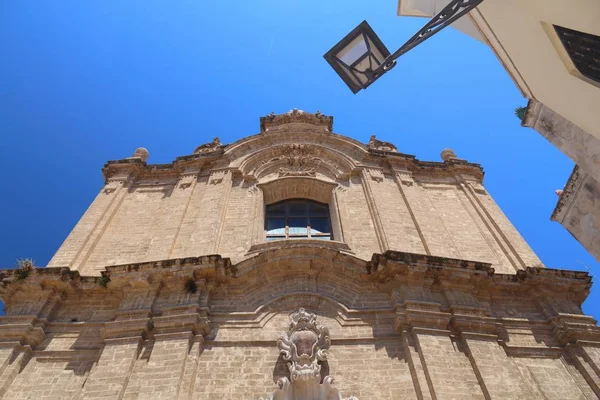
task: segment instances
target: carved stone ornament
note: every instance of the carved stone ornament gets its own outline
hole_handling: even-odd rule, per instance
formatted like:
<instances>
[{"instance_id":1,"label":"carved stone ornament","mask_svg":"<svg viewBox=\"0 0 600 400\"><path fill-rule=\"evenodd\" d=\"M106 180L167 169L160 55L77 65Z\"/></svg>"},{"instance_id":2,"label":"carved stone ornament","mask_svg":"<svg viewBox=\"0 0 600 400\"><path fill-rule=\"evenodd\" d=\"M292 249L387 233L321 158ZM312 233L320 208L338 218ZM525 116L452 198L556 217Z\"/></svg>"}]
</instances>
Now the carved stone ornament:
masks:
<instances>
[{"instance_id":1,"label":"carved stone ornament","mask_svg":"<svg viewBox=\"0 0 600 400\"><path fill-rule=\"evenodd\" d=\"M307 162L316 158L310 155L308 147L304 145L294 144L286 147L285 152L281 159L286 161L287 165L279 169L279 177L292 176L315 176L315 169L307 166Z\"/></svg>"},{"instance_id":2,"label":"carved stone ornament","mask_svg":"<svg viewBox=\"0 0 600 400\"><path fill-rule=\"evenodd\" d=\"M215 137L212 142L207 143L199 146L194 150L194 154L201 154L213 152L218 150L221 149L222 145L219 138Z\"/></svg>"},{"instance_id":3,"label":"carved stone ornament","mask_svg":"<svg viewBox=\"0 0 600 400\"><path fill-rule=\"evenodd\" d=\"M379 182L383 182L384 178L383 170L374 168L369 168L368 170L369 174L374 181Z\"/></svg>"},{"instance_id":4,"label":"carved stone ornament","mask_svg":"<svg viewBox=\"0 0 600 400\"><path fill-rule=\"evenodd\" d=\"M321 384L321 365L318 363L327 361L327 351L330 346L329 330L325 327L318 327L315 314L306 312L305 308L300 308L299 310L291 314L288 332L278 340L277 344L281 354L287 363L291 378L283 377L279 379L277 383L280 388L265 400L342 400L341 395L337 389L332 386L333 378L329 376L324 377ZM358 400L353 395L346 400Z\"/></svg>"},{"instance_id":5,"label":"carved stone ornament","mask_svg":"<svg viewBox=\"0 0 600 400\"><path fill-rule=\"evenodd\" d=\"M370 138L369 142L368 147L370 150L374 150L392 152L397 152L397 150L396 146L389 142L381 141L376 139L376 135L372 135Z\"/></svg>"},{"instance_id":6,"label":"carved stone ornament","mask_svg":"<svg viewBox=\"0 0 600 400\"><path fill-rule=\"evenodd\" d=\"M282 114L276 114L272 111L269 115L260 118L260 126L261 132L267 132L271 128L292 123L301 123L310 124L315 126L324 128L327 131L331 132L333 124L333 117L324 115L318 110L315 114L296 109L293 109L286 113Z\"/></svg>"},{"instance_id":7,"label":"carved stone ornament","mask_svg":"<svg viewBox=\"0 0 600 400\"><path fill-rule=\"evenodd\" d=\"M407 171L408 172L396 172L396 174L399 180L403 185L407 186L411 186L414 184L414 180L411 173Z\"/></svg>"}]
</instances>

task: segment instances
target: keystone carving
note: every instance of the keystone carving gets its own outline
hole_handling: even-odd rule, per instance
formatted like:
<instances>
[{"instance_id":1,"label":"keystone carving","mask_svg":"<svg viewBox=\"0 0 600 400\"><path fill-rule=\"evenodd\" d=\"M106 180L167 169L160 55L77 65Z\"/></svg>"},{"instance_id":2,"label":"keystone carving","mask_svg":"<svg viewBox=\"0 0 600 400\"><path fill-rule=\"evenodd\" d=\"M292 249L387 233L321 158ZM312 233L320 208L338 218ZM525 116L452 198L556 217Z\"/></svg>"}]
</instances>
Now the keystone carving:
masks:
<instances>
[{"instance_id":1,"label":"keystone carving","mask_svg":"<svg viewBox=\"0 0 600 400\"><path fill-rule=\"evenodd\" d=\"M286 161L287 165L279 169L279 177L290 176L315 176L315 169L307 166L307 162L316 159L310 155L308 147L304 145L294 144L286 147L285 152L282 159Z\"/></svg>"},{"instance_id":2,"label":"keystone carving","mask_svg":"<svg viewBox=\"0 0 600 400\"><path fill-rule=\"evenodd\" d=\"M279 387L267 400L342 400L341 395L337 389L332 386L333 380L332 376L325 376L321 384L321 362L327 361L327 352L330 346L329 330L325 327L318 327L315 314L306 312L305 308L301 308L290 315L290 324L287 333L278 340L277 345L287 364L290 372L290 379L283 377L279 379L277 383ZM345 400L358 400L353 395Z\"/></svg>"}]
</instances>

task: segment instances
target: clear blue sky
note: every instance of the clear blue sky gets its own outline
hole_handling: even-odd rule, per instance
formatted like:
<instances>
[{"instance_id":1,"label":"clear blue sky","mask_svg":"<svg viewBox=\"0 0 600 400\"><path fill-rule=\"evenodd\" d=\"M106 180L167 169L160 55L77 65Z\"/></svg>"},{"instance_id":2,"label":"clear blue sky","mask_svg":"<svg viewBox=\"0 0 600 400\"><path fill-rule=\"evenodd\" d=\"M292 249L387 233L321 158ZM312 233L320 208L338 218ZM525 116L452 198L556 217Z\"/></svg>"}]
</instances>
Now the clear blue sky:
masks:
<instances>
[{"instance_id":1,"label":"clear blue sky","mask_svg":"<svg viewBox=\"0 0 600 400\"><path fill-rule=\"evenodd\" d=\"M150 152L149 163L167 163L217 136L226 144L259 131L259 117L271 112L282 113L294 108L334 115L334 130L367 143L370 135L395 143L401 152L415 154L421 160L440 160L439 153L445 147L453 148L459 157L484 165L486 188L548 267L583 270L586 264L594 275L600 273L600 265L557 223L548 220L557 201L554 190L563 187L574 164L534 131L520 126L512 110L526 102L489 48L453 29L446 30L401 58L396 67L366 91L353 95L321 56L365 18L393 52L427 21L396 16L397 1L233 1L4 1L0 6L0 168L2 219L0 234L0 268L12 268L17 258L32 257L39 266L47 263L102 187L101 168L106 161L130 156L136 147L145 146ZM586 312L600 317L600 287L596 287L584 307Z\"/></svg>"}]
</instances>

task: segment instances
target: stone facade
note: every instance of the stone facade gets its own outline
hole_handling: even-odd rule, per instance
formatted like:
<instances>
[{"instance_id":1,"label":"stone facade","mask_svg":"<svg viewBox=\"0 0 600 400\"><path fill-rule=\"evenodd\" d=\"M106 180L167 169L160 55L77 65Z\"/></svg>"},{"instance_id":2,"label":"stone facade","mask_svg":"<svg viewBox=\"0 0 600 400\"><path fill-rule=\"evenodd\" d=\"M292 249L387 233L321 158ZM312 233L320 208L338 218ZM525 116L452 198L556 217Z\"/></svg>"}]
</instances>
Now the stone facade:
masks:
<instances>
[{"instance_id":1,"label":"stone facade","mask_svg":"<svg viewBox=\"0 0 600 400\"><path fill-rule=\"evenodd\" d=\"M46 268L26 268L2 271L0 292L8 314L0 319L0 395L7 399L252 399L266 398L326 400L352 396L359 399L591 399L600 396L600 335L595 321L580 310L592 283L587 273L546 269L482 186L482 167L458 158L449 148L442 152L443 162L423 162L374 137L366 145L332 132L333 117L296 111L260 118L260 133L225 146L217 138L167 165L147 165L148 152L139 148L133 157L107 163L104 168L105 186ZM298 239L266 241L265 206L295 197L328 204L334 240Z\"/></svg>"},{"instance_id":2,"label":"stone facade","mask_svg":"<svg viewBox=\"0 0 600 400\"><path fill-rule=\"evenodd\" d=\"M530 100L521 125L533 128L575 162L576 166L567 183L551 219L560 223L600 262L600 140L581 129L538 101Z\"/></svg>"}]
</instances>

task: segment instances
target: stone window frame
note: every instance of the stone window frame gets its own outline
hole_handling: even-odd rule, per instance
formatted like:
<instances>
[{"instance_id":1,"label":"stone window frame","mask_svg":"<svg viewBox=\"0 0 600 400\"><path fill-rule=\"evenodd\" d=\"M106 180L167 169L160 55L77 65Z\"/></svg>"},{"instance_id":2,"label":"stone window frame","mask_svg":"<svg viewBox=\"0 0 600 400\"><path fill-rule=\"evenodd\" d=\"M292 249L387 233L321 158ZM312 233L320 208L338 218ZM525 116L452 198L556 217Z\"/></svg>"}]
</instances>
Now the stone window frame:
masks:
<instances>
[{"instance_id":1,"label":"stone window frame","mask_svg":"<svg viewBox=\"0 0 600 400\"><path fill-rule=\"evenodd\" d=\"M567 27L546 22L542 22L542 25L565 67L570 74L590 84L600 88L600 81L596 81L595 79L583 74L578 67L572 58L561 37L559 31L567 31L576 32L588 36L592 36L600 38L599 36Z\"/></svg>"},{"instance_id":2,"label":"stone window frame","mask_svg":"<svg viewBox=\"0 0 600 400\"><path fill-rule=\"evenodd\" d=\"M265 205L265 227L266 241L280 240L299 239L333 240L333 235L331 227L331 212L327 203L317 202L313 200L304 198L292 198ZM269 230L269 224L276 222L273 229ZM321 229L314 228L320 225ZM297 220L295 224L291 222Z\"/></svg>"},{"instance_id":3,"label":"stone window frame","mask_svg":"<svg viewBox=\"0 0 600 400\"><path fill-rule=\"evenodd\" d=\"M316 242L333 244L338 243L344 244L344 237L340 211L336 194L339 184L314 177L282 177L268 182L256 184L254 208L253 229L251 248L268 243L295 242L303 243ZM305 199L328 205L329 209L332 239L328 240L312 239L290 239L271 241L266 240L265 220L266 206L272 204L289 199Z\"/></svg>"}]
</instances>

